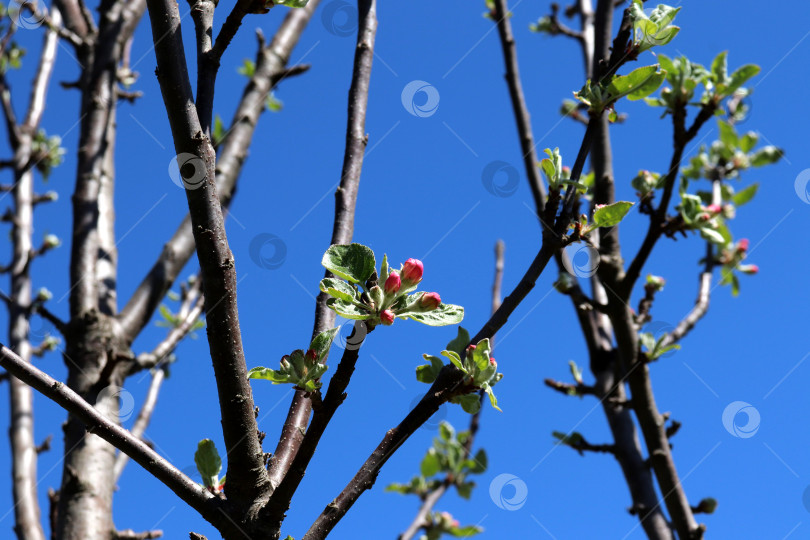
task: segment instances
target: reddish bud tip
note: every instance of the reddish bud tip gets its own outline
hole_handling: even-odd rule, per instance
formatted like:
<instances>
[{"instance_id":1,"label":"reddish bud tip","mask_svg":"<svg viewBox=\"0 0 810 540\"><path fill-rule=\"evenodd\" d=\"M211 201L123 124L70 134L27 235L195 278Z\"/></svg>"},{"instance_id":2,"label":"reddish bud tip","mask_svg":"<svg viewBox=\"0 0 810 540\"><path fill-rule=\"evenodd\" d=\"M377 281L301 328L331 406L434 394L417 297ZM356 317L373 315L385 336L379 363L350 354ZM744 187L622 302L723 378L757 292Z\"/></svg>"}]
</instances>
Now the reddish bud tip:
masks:
<instances>
[{"instance_id":1,"label":"reddish bud tip","mask_svg":"<svg viewBox=\"0 0 810 540\"><path fill-rule=\"evenodd\" d=\"M306 357L309 359L313 360L317 360L318 359L318 355L316 351L312 349L309 349L306 353Z\"/></svg>"},{"instance_id":2,"label":"reddish bud tip","mask_svg":"<svg viewBox=\"0 0 810 540\"><path fill-rule=\"evenodd\" d=\"M743 238L738 242L737 249L740 251L744 252L748 250L749 246L749 241L747 238Z\"/></svg>"},{"instance_id":3,"label":"reddish bud tip","mask_svg":"<svg viewBox=\"0 0 810 540\"><path fill-rule=\"evenodd\" d=\"M392 295L398 292L401 286L401 279L397 271L392 271L389 275L385 282L384 287L384 292L389 295Z\"/></svg>"},{"instance_id":4,"label":"reddish bud tip","mask_svg":"<svg viewBox=\"0 0 810 540\"><path fill-rule=\"evenodd\" d=\"M716 204L710 204L706 209L707 211L712 213L717 214L721 213L723 210L721 206Z\"/></svg>"},{"instance_id":5,"label":"reddish bud tip","mask_svg":"<svg viewBox=\"0 0 810 540\"><path fill-rule=\"evenodd\" d=\"M495 359L494 358L490 358L490 364L494 366L497 366L497 363Z\"/></svg>"},{"instance_id":6,"label":"reddish bud tip","mask_svg":"<svg viewBox=\"0 0 810 540\"><path fill-rule=\"evenodd\" d=\"M424 269L423 264L420 260L410 258L404 264L402 270L402 280L411 285L419 283L422 279Z\"/></svg>"},{"instance_id":7,"label":"reddish bud tip","mask_svg":"<svg viewBox=\"0 0 810 540\"><path fill-rule=\"evenodd\" d=\"M429 311L437 308L441 303L441 299L439 294L434 292L430 292L423 295L420 300L420 304L422 308Z\"/></svg>"},{"instance_id":8,"label":"reddish bud tip","mask_svg":"<svg viewBox=\"0 0 810 540\"><path fill-rule=\"evenodd\" d=\"M382 324L388 326L393 324L395 317L394 313L390 310L384 310L380 315L380 319Z\"/></svg>"},{"instance_id":9,"label":"reddish bud tip","mask_svg":"<svg viewBox=\"0 0 810 540\"><path fill-rule=\"evenodd\" d=\"M749 273L754 274L758 273L759 272L759 268L758 265L754 264L750 264L752 265L748 265L748 267Z\"/></svg>"}]
</instances>

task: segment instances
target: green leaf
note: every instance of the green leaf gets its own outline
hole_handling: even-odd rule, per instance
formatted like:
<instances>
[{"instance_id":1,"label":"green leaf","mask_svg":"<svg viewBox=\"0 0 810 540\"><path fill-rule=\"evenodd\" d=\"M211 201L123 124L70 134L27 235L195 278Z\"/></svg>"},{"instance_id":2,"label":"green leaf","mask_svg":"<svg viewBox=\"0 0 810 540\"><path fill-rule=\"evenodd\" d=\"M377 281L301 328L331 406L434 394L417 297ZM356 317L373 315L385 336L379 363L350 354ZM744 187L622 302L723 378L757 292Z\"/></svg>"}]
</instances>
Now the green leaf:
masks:
<instances>
[{"instance_id":1,"label":"green leaf","mask_svg":"<svg viewBox=\"0 0 810 540\"><path fill-rule=\"evenodd\" d=\"M711 72L714 77L717 84L724 84L727 79L727 51L723 51L716 56L711 65Z\"/></svg>"},{"instance_id":2,"label":"green leaf","mask_svg":"<svg viewBox=\"0 0 810 540\"><path fill-rule=\"evenodd\" d=\"M615 76L607 88L609 96L609 101L615 101L629 94L634 93L637 97L634 99L639 99L648 95L658 88L663 80L664 76L658 77L657 73L659 65L652 65L638 68L626 75L622 76ZM644 93L648 88L648 81L655 76L656 77L651 84L658 82L649 92Z\"/></svg>"},{"instance_id":3,"label":"green leaf","mask_svg":"<svg viewBox=\"0 0 810 540\"><path fill-rule=\"evenodd\" d=\"M312 341L309 348L317 353L318 357L318 361L322 361L327 355L334 339L340 328L333 328L318 334Z\"/></svg>"},{"instance_id":4,"label":"green leaf","mask_svg":"<svg viewBox=\"0 0 810 540\"><path fill-rule=\"evenodd\" d=\"M480 474L486 471L488 467L488 460L487 455L484 449L479 449L472 460L466 460L469 462L468 465L469 472L473 474Z\"/></svg>"},{"instance_id":5,"label":"green leaf","mask_svg":"<svg viewBox=\"0 0 810 540\"><path fill-rule=\"evenodd\" d=\"M755 183L747 187L734 195L731 199L734 205L741 206L745 204L751 200L756 194L758 190L759 184Z\"/></svg>"},{"instance_id":6,"label":"green leaf","mask_svg":"<svg viewBox=\"0 0 810 540\"><path fill-rule=\"evenodd\" d=\"M748 64L737 69L730 77L728 84L723 87L723 95L730 95L744 84L750 79L755 76L760 72L760 67L753 64Z\"/></svg>"},{"instance_id":7,"label":"green leaf","mask_svg":"<svg viewBox=\"0 0 810 540\"><path fill-rule=\"evenodd\" d=\"M329 248L324 255L322 260L322 264L327 270L340 277L354 283L363 283L371 276L375 269L375 260L373 251L366 246L356 243L348 245L334 245Z\"/></svg>"},{"instance_id":8,"label":"green leaf","mask_svg":"<svg viewBox=\"0 0 810 540\"><path fill-rule=\"evenodd\" d=\"M404 319L411 319L430 326L442 326L460 323L463 319L464 315L464 307L451 304L446 304L442 303L435 309L431 311L418 313L416 312L407 312L397 316L399 316Z\"/></svg>"},{"instance_id":9,"label":"green leaf","mask_svg":"<svg viewBox=\"0 0 810 540\"><path fill-rule=\"evenodd\" d=\"M449 441L455 438L455 431L452 426L448 422L442 421L439 426L439 434L441 438L445 441Z\"/></svg>"},{"instance_id":10,"label":"green leaf","mask_svg":"<svg viewBox=\"0 0 810 540\"><path fill-rule=\"evenodd\" d=\"M254 62L249 59L245 59L242 66L236 69L238 73L247 77L252 78L255 72L255 66Z\"/></svg>"},{"instance_id":11,"label":"green leaf","mask_svg":"<svg viewBox=\"0 0 810 540\"><path fill-rule=\"evenodd\" d=\"M198 447L194 457L196 466L201 476L206 487L219 487L219 482L218 475L222 468L222 462L217 450L213 441L209 439L203 439L198 443Z\"/></svg>"},{"instance_id":12,"label":"green leaf","mask_svg":"<svg viewBox=\"0 0 810 540\"><path fill-rule=\"evenodd\" d=\"M783 155L783 151L775 146L767 146L750 155L751 167L759 167L770 164L776 163Z\"/></svg>"},{"instance_id":13,"label":"green leaf","mask_svg":"<svg viewBox=\"0 0 810 540\"><path fill-rule=\"evenodd\" d=\"M460 497L469 500L472 494L472 490L475 486L475 482L463 482L461 483L457 483L456 486L457 491ZM454 537L458 535L453 534Z\"/></svg>"},{"instance_id":14,"label":"green leaf","mask_svg":"<svg viewBox=\"0 0 810 540\"><path fill-rule=\"evenodd\" d=\"M446 347L446 349L455 352L460 356L463 354L466 348L470 342L469 332L465 329L459 325L457 337L450 341Z\"/></svg>"},{"instance_id":15,"label":"green leaf","mask_svg":"<svg viewBox=\"0 0 810 540\"><path fill-rule=\"evenodd\" d=\"M449 359L454 366L466 373L467 371L461 361L459 354L452 351L444 350L441 354Z\"/></svg>"},{"instance_id":16,"label":"green leaf","mask_svg":"<svg viewBox=\"0 0 810 540\"><path fill-rule=\"evenodd\" d=\"M488 396L492 407L501 412L503 411L498 407L496 397L492 388L490 385L485 383L482 387L485 392Z\"/></svg>"},{"instance_id":17,"label":"green leaf","mask_svg":"<svg viewBox=\"0 0 810 540\"><path fill-rule=\"evenodd\" d=\"M449 533L455 537L465 538L473 536L479 534L484 530L480 527L475 525L466 525L468 526L460 527L456 528Z\"/></svg>"},{"instance_id":18,"label":"green leaf","mask_svg":"<svg viewBox=\"0 0 810 540\"><path fill-rule=\"evenodd\" d=\"M334 278L324 278L320 283L320 290L335 298L348 302L353 303L356 297L356 292L352 287L342 280Z\"/></svg>"},{"instance_id":19,"label":"green leaf","mask_svg":"<svg viewBox=\"0 0 810 540\"><path fill-rule=\"evenodd\" d=\"M276 384L287 383L289 380L287 375L278 371L264 367L255 367L250 369L247 375L249 379L259 379L268 380Z\"/></svg>"},{"instance_id":20,"label":"green leaf","mask_svg":"<svg viewBox=\"0 0 810 540\"><path fill-rule=\"evenodd\" d=\"M427 478L436 475L441 469L441 464L440 457L434 448L430 448L421 463L420 467L420 471L423 477Z\"/></svg>"},{"instance_id":21,"label":"green leaf","mask_svg":"<svg viewBox=\"0 0 810 540\"><path fill-rule=\"evenodd\" d=\"M214 121L214 126L212 134L212 142L213 146L217 146L221 143L225 133L224 125L220 116L216 113Z\"/></svg>"},{"instance_id":22,"label":"green leaf","mask_svg":"<svg viewBox=\"0 0 810 540\"><path fill-rule=\"evenodd\" d=\"M706 240L715 244L723 245L725 244L725 240L722 234L715 230L709 227L704 227L699 229L701 236Z\"/></svg>"},{"instance_id":23,"label":"green leaf","mask_svg":"<svg viewBox=\"0 0 810 540\"><path fill-rule=\"evenodd\" d=\"M757 143L759 138L758 134L754 132L748 132L740 138L740 150L745 153L750 152Z\"/></svg>"},{"instance_id":24,"label":"green leaf","mask_svg":"<svg viewBox=\"0 0 810 540\"><path fill-rule=\"evenodd\" d=\"M609 205L598 205L593 217L594 227L612 227L619 224L621 221L630 210L634 203L626 201L619 201Z\"/></svg>"},{"instance_id":25,"label":"green leaf","mask_svg":"<svg viewBox=\"0 0 810 540\"><path fill-rule=\"evenodd\" d=\"M429 361L429 364L421 365L416 368L416 377L419 382L430 383L434 382L444 365L441 359L437 357L425 354L422 356Z\"/></svg>"},{"instance_id":26,"label":"green leaf","mask_svg":"<svg viewBox=\"0 0 810 540\"><path fill-rule=\"evenodd\" d=\"M455 397L452 402L459 403L464 411L470 414L476 414L480 409L480 397L478 393L471 393Z\"/></svg>"},{"instance_id":27,"label":"green leaf","mask_svg":"<svg viewBox=\"0 0 810 540\"><path fill-rule=\"evenodd\" d=\"M278 99L275 94L271 92L267 96L265 100L266 108L272 112L280 112L283 108L283 102Z\"/></svg>"},{"instance_id":28,"label":"green leaf","mask_svg":"<svg viewBox=\"0 0 810 540\"><path fill-rule=\"evenodd\" d=\"M662 71L658 71L651 76L646 82L627 95L628 100L635 101L647 97L658 89L666 78L666 72Z\"/></svg>"},{"instance_id":29,"label":"green leaf","mask_svg":"<svg viewBox=\"0 0 810 540\"><path fill-rule=\"evenodd\" d=\"M739 145L739 139L735 129L727 122L720 120L718 122L720 133L720 141L732 150L736 149Z\"/></svg>"},{"instance_id":30,"label":"green leaf","mask_svg":"<svg viewBox=\"0 0 810 540\"><path fill-rule=\"evenodd\" d=\"M306 6L309 0L273 0L273 3L279 5L284 5L291 8L301 8Z\"/></svg>"},{"instance_id":31,"label":"green leaf","mask_svg":"<svg viewBox=\"0 0 810 540\"><path fill-rule=\"evenodd\" d=\"M368 312L351 303L335 298L331 298L327 300L327 306L338 314L348 319L357 320L365 320L373 317Z\"/></svg>"}]
</instances>

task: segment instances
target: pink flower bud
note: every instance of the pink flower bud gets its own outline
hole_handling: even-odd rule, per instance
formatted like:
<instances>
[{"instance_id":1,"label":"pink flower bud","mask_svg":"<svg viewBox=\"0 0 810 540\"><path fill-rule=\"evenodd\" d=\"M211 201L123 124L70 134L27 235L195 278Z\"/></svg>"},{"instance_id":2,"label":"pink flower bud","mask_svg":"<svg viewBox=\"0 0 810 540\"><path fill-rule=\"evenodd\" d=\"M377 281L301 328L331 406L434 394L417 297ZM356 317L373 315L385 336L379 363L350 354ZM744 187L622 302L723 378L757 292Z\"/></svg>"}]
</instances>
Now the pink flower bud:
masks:
<instances>
[{"instance_id":1,"label":"pink flower bud","mask_svg":"<svg viewBox=\"0 0 810 540\"><path fill-rule=\"evenodd\" d=\"M441 299L439 294L434 292L430 292L423 295L420 300L420 305L424 310L430 311L436 309L441 303Z\"/></svg>"},{"instance_id":2,"label":"pink flower bud","mask_svg":"<svg viewBox=\"0 0 810 540\"><path fill-rule=\"evenodd\" d=\"M387 295L392 295L398 292L401 286L401 279L397 271L392 271L389 275L385 282L384 286L384 290Z\"/></svg>"},{"instance_id":3,"label":"pink flower bud","mask_svg":"<svg viewBox=\"0 0 810 540\"><path fill-rule=\"evenodd\" d=\"M738 243L737 248L739 251L744 252L748 250L749 246L749 240L746 238L742 238Z\"/></svg>"},{"instance_id":4,"label":"pink flower bud","mask_svg":"<svg viewBox=\"0 0 810 540\"><path fill-rule=\"evenodd\" d=\"M469 351L472 351L476 349L476 345L472 344L467 347L468 352Z\"/></svg>"},{"instance_id":5,"label":"pink flower bud","mask_svg":"<svg viewBox=\"0 0 810 540\"><path fill-rule=\"evenodd\" d=\"M384 310L380 315L380 317L382 324L388 326L393 324L395 317L394 313L390 310Z\"/></svg>"},{"instance_id":6,"label":"pink flower bud","mask_svg":"<svg viewBox=\"0 0 810 540\"><path fill-rule=\"evenodd\" d=\"M318 359L318 355L316 351L312 349L309 349L306 353L306 357L308 360L315 361Z\"/></svg>"},{"instance_id":7,"label":"pink flower bud","mask_svg":"<svg viewBox=\"0 0 810 540\"><path fill-rule=\"evenodd\" d=\"M752 265L749 265L749 271L751 274L755 274L759 272L759 268L758 265L754 264L750 264Z\"/></svg>"},{"instance_id":8,"label":"pink flower bud","mask_svg":"<svg viewBox=\"0 0 810 540\"><path fill-rule=\"evenodd\" d=\"M722 212L722 207L716 204L712 204L707 207L706 208L707 211L716 214L718 214Z\"/></svg>"},{"instance_id":9,"label":"pink flower bud","mask_svg":"<svg viewBox=\"0 0 810 540\"><path fill-rule=\"evenodd\" d=\"M422 261L412 258L407 260L403 266L402 273L402 280L408 284L411 285L419 283L422 279L424 267Z\"/></svg>"},{"instance_id":10,"label":"pink flower bud","mask_svg":"<svg viewBox=\"0 0 810 540\"><path fill-rule=\"evenodd\" d=\"M489 361L490 361L490 364L497 367L497 363L495 359L491 357Z\"/></svg>"},{"instance_id":11,"label":"pink flower bud","mask_svg":"<svg viewBox=\"0 0 810 540\"><path fill-rule=\"evenodd\" d=\"M703 222L708 221L710 220L712 216L708 213L704 212L705 213L701 213L698 217L698 220Z\"/></svg>"}]
</instances>

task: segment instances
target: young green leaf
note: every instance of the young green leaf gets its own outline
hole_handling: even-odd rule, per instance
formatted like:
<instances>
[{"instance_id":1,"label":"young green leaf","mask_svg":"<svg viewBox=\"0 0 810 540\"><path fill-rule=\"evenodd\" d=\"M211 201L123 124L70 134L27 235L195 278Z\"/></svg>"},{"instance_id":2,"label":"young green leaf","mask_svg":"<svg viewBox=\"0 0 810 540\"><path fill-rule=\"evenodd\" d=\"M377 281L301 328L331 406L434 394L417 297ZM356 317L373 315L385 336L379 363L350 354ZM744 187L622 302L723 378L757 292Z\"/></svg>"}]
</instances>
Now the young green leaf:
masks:
<instances>
[{"instance_id":1,"label":"young green leaf","mask_svg":"<svg viewBox=\"0 0 810 540\"><path fill-rule=\"evenodd\" d=\"M747 203L756 195L759 186L758 182L749 186L737 193L732 196L731 200L735 206L741 206Z\"/></svg>"},{"instance_id":2,"label":"young green leaf","mask_svg":"<svg viewBox=\"0 0 810 540\"><path fill-rule=\"evenodd\" d=\"M366 246L356 243L348 245L334 245L329 248L324 255L322 260L322 264L327 270L340 277L354 283L363 283L371 276L375 269L375 260L373 251Z\"/></svg>"},{"instance_id":3,"label":"young green leaf","mask_svg":"<svg viewBox=\"0 0 810 540\"><path fill-rule=\"evenodd\" d=\"M198 443L198 447L194 457L197 469L201 476L206 487L219 487L219 482L218 475L222 468L222 462L215 445L213 441L209 439L203 439Z\"/></svg>"},{"instance_id":4,"label":"young green leaf","mask_svg":"<svg viewBox=\"0 0 810 540\"><path fill-rule=\"evenodd\" d=\"M309 348L315 351L318 356L318 361L322 361L327 355L334 339L340 328L333 328L318 334L312 341Z\"/></svg>"},{"instance_id":5,"label":"young green leaf","mask_svg":"<svg viewBox=\"0 0 810 540\"><path fill-rule=\"evenodd\" d=\"M480 401L480 397L477 392L456 397L452 401L460 404L463 410L469 414L474 414L479 411L481 406Z\"/></svg>"},{"instance_id":6,"label":"young green leaf","mask_svg":"<svg viewBox=\"0 0 810 540\"><path fill-rule=\"evenodd\" d=\"M287 375L275 370L269 368L258 366L260 367L255 367L249 370L247 375L249 379L257 379L268 380L275 384L285 383L289 382Z\"/></svg>"},{"instance_id":7,"label":"young green leaf","mask_svg":"<svg viewBox=\"0 0 810 540\"><path fill-rule=\"evenodd\" d=\"M397 313L397 316L406 319L411 319L430 326L443 326L457 324L463 320L464 314L464 308L461 306L441 303L436 309L426 312L419 312L409 311L402 313Z\"/></svg>"},{"instance_id":8,"label":"young green leaf","mask_svg":"<svg viewBox=\"0 0 810 540\"><path fill-rule=\"evenodd\" d=\"M368 312L351 303L335 298L331 298L327 300L327 306L338 314L345 318L355 320L366 320L372 317Z\"/></svg>"},{"instance_id":9,"label":"young green leaf","mask_svg":"<svg viewBox=\"0 0 810 540\"><path fill-rule=\"evenodd\" d=\"M421 365L416 368L416 377L418 381L430 384L434 382L444 365L441 359L437 357L425 354L422 356L429 361L429 364Z\"/></svg>"},{"instance_id":10,"label":"young green leaf","mask_svg":"<svg viewBox=\"0 0 810 540\"><path fill-rule=\"evenodd\" d=\"M436 475L441 469L441 464L440 457L434 448L428 449L428 451L420 465L420 471L423 477L427 478Z\"/></svg>"},{"instance_id":11,"label":"young green leaf","mask_svg":"<svg viewBox=\"0 0 810 540\"><path fill-rule=\"evenodd\" d=\"M609 205L597 205L593 218L594 227L612 227L619 224L621 221L630 210L634 203L626 201L619 201Z\"/></svg>"},{"instance_id":12,"label":"young green leaf","mask_svg":"<svg viewBox=\"0 0 810 540\"><path fill-rule=\"evenodd\" d=\"M453 340L449 342L446 348L448 350L456 352L460 357L464 352L464 351L470 342L469 332L465 329L459 325L457 336Z\"/></svg>"}]
</instances>

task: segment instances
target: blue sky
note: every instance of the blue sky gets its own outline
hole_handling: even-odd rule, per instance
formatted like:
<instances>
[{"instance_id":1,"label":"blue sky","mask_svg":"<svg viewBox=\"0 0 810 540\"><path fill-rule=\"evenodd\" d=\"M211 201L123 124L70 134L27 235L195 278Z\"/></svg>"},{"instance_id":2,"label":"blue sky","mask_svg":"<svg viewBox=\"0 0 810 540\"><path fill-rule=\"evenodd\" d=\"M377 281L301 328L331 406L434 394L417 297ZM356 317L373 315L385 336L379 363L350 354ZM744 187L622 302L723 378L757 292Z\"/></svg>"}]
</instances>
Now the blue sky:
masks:
<instances>
[{"instance_id":1,"label":"blue sky","mask_svg":"<svg viewBox=\"0 0 810 540\"><path fill-rule=\"evenodd\" d=\"M734 236L751 240L749 261L761 266L758 276L744 276L739 298L723 287L714 288L710 312L676 352L651 367L658 406L684 425L673 440L675 461L692 504L709 495L720 501L716 514L702 517L710 538L810 538L810 490L806 388L810 373L804 278L810 260L806 240L810 207L795 191L809 165L806 133L810 17L802 2L783 2L779 11L748 0L733 3L685 2L676 22L683 30L662 52L707 64L722 50L729 50L729 68L756 62L763 70L753 83L753 112L741 127L784 149L787 157L775 166L744 172L741 185L760 182L759 195L731 222ZM370 139L360 189L354 238L397 263L414 256L425 262L424 288L466 308L464 326L474 332L488 319L495 241L506 243L505 292L517 283L538 249L540 238L523 169L494 23L482 17L483 2L382 2L366 129ZM325 0L294 52L293 61L313 64L309 73L285 81L277 92L284 110L262 116L227 224L239 281L241 326L248 366L275 366L282 355L308 344L323 251L327 249L333 213L332 194L340 175L354 38L340 35L347 22L337 0ZM578 430L592 442L607 442L608 428L596 400L565 397L544 387L544 377L569 381L568 360L587 365L587 356L569 300L551 289L557 273L546 273L500 333L495 353L505 377L496 388L503 413L486 408L476 446L486 448L491 462L470 502L448 494L437 507L486 530L480 538L644 538L636 519L625 512L631 501L615 460L607 455L580 455L554 446L551 431ZM300 538L325 505L338 494L389 428L397 424L426 388L413 377L422 353L437 354L455 334L454 328L428 328L408 320L370 335L344 403L329 428L290 509L283 533ZM185 196L167 174L174 150L158 87L149 24L141 24L132 49L142 99L118 107L117 192L120 304L128 298L186 212ZM574 41L529 33L528 24L548 12L548 3L520 1L511 8L521 70L538 148L559 146L566 164L571 165L582 138L582 126L558 116L560 102L583 84L581 55ZM215 388L205 335L182 344L147 434L161 453L191 475L197 440L212 437L222 449ZM35 284L53 291L52 311L67 316L70 199L76 163L78 93L53 86L43 124L48 133L63 135L67 156L46 186L60 192L60 201L36 210L36 235L59 234L66 244L34 265ZM373 490L364 495L330 538L394 538L406 527L417 510L417 499L383 492L385 484L410 480L436 432L436 417L410 439L383 469ZM162 528L166 538L186 537L189 529L216 538L216 531L135 464L128 465L115 498L115 522L120 529ZM671 155L671 123L640 102L620 104L629 120L612 131L618 197L633 201L630 180L639 169L665 170ZM690 309L695 297L703 241L692 238L661 242L644 270L668 279L652 311L655 323L674 326ZM255 52L254 27L270 36L287 8L249 17L223 59L214 110L228 123L246 81L235 68ZM37 395L36 438L54 434L54 449L40 457L40 495L47 510L47 487L58 487L61 474L61 426L65 413ZM259 381L252 386L271 452L290 400L290 388ZM481 183L485 166L499 159L519 169L521 181L513 194L495 197ZM736 400L751 404L761 417L752 437L735 437L722 424L723 411ZM526 486L525 504L513 512L499 508L488 493L492 481L508 473ZM413 116L402 105L402 91L412 80L430 83L439 102L428 117ZM287 249L282 265L264 269L249 256L250 242L260 234L277 235ZM40 33L20 30L18 39L32 51L24 70L11 78L17 108L22 107ZM629 261L639 244L648 220L633 211L622 225L622 250ZM55 80L74 81L78 71L67 46L62 46ZM10 534L13 517L10 485L0 491L0 529ZM152 324L135 343L135 353L151 349L165 333ZM135 376L125 386L137 408L148 386L148 377ZM57 378L66 375L59 355L51 354L36 364ZM462 429L469 419L457 406L438 413ZM717 138L717 126L709 123L696 139L707 143ZM183 18L187 52L193 50L191 18ZM8 443L1 443L0 462L9 464ZM220 2L219 24L232 2ZM7 385L0 385L0 403L8 399ZM32 331L43 334L43 324L36 318ZM647 52L638 65L655 63ZM331 3L334 18L321 16Z\"/></svg>"}]
</instances>

